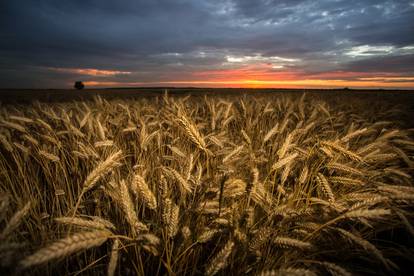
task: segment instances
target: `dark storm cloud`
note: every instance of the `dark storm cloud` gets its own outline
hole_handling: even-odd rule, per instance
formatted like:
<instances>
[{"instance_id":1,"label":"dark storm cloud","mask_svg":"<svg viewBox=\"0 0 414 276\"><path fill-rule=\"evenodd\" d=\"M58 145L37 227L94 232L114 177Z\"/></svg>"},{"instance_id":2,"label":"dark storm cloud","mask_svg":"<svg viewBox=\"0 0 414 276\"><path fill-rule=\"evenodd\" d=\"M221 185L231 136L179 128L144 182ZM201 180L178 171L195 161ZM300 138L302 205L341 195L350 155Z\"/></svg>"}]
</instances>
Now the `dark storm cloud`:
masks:
<instances>
[{"instance_id":1,"label":"dark storm cloud","mask_svg":"<svg viewBox=\"0 0 414 276\"><path fill-rule=\"evenodd\" d=\"M304 74L334 70L372 71L378 62L396 60L386 71L410 74L414 72L413 63L406 62L403 56L412 58L414 41L414 1L350 1L250 0L215 0L197 1L181 0L133 1L86 0L56 1L52 0L32 1L15 0L0 2L0 87L9 86L10 82L25 86L63 86L83 74L72 71L59 71L52 68L90 68L131 72L130 74L105 76L84 76L89 79L124 82L155 81L168 80L198 71L226 69L256 61L274 63L290 70L300 71ZM392 46L394 50L369 56L356 47L366 45L371 50L377 47ZM300 62L275 62L273 57L296 59ZM242 59L243 55L257 58ZM233 58L237 63L229 61L229 56Z\"/></svg>"},{"instance_id":2,"label":"dark storm cloud","mask_svg":"<svg viewBox=\"0 0 414 276\"><path fill-rule=\"evenodd\" d=\"M414 61L414 55L405 55L401 56L379 57L360 60L348 63L345 68L352 71L361 72L378 72L379 69L381 72L396 73L402 73L400 74L409 73L414 73L413 67Z\"/></svg>"}]
</instances>

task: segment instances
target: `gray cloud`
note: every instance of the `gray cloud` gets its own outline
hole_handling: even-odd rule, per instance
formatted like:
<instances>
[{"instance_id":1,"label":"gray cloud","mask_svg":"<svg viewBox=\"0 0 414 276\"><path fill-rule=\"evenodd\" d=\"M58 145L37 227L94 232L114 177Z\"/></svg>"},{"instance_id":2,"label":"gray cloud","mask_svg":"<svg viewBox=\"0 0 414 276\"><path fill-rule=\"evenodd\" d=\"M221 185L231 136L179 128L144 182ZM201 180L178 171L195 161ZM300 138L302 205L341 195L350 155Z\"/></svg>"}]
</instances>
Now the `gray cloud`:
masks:
<instances>
[{"instance_id":1,"label":"gray cloud","mask_svg":"<svg viewBox=\"0 0 414 276\"><path fill-rule=\"evenodd\" d=\"M262 56L256 62L275 63L275 57L301 60L293 64L283 64L284 68L306 74L339 70L367 71L380 70L379 63L393 61L389 68L384 65L384 71L414 75L414 66L409 61L414 53L410 46L414 45L414 1L362 1L352 0L325 1L293 0L287 1L265 0L254 1L246 0L210 0L202 1L176 0L132 1L87 0L55 1L51 0L35 1L14 0L0 2L0 87L6 87L13 83L20 86L55 87L65 87L75 78L113 82L155 82L177 78L184 79L198 71L233 69L244 64L228 64L227 56ZM400 52L389 53L373 56L350 56L345 54L355 47L364 46L373 47L391 46L398 49L406 47L410 58L402 57ZM78 74L68 71L54 71L49 68L91 68L103 70L128 71L130 75L92 76Z\"/></svg>"}]
</instances>

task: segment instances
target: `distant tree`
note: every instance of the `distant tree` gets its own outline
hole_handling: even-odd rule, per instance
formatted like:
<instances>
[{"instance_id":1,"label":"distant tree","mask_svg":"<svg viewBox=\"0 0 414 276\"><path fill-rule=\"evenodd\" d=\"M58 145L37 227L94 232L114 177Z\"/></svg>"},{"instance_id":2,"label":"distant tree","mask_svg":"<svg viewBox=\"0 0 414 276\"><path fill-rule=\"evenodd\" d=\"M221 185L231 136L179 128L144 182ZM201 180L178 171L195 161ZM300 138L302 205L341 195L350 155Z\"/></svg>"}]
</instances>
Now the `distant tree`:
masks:
<instances>
[{"instance_id":1,"label":"distant tree","mask_svg":"<svg viewBox=\"0 0 414 276\"><path fill-rule=\"evenodd\" d=\"M74 88L80 90L84 88L84 83L83 85L82 81L76 81L74 85Z\"/></svg>"}]
</instances>

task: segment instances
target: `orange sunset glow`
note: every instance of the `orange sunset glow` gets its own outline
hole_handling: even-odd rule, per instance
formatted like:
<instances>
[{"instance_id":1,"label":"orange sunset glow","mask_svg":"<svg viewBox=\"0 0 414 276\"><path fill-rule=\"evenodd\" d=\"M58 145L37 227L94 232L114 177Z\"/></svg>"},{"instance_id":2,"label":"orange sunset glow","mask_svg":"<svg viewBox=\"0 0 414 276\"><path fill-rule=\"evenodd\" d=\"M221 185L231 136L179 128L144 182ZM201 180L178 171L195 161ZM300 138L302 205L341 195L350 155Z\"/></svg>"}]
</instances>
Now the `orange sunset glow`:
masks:
<instances>
[{"instance_id":1,"label":"orange sunset glow","mask_svg":"<svg viewBox=\"0 0 414 276\"><path fill-rule=\"evenodd\" d=\"M341 72L333 72L304 76L300 73L285 71L271 72L264 70L253 70L249 68L244 69L222 70L218 70L198 72L191 74L191 79L187 80L183 79L170 81L146 82L126 82L104 81L87 81L85 84L91 87L117 87L124 86L128 87L141 86L174 86L178 87L193 86L220 88L228 87L233 88L241 87L242 88L341 88L345 87L364 88L373 88L377 87L386 88L410 88L414 87L414 77L401 77L397 75L388 73ZM93 74L96 75L96 69Z\"/></svg>"}]
</instances>

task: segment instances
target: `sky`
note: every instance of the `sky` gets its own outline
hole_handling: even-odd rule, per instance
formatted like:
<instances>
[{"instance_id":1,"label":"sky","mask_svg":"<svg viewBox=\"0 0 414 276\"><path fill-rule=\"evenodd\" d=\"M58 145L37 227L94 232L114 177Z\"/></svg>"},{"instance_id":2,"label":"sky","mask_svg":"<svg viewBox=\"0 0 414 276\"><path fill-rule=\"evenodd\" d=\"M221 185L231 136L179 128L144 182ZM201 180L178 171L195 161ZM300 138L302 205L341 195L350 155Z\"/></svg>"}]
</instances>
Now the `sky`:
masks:
<instances>
[{"instance_id":1,"label":"sky","mask_svg":"<svg viewBox=\"0 0 414 276\"><path fill-rule=\"evenodd\" d=\"M83 81L87 87L125 87L146 86L191 87L324 88L344 87L357 88L387 88L414 89L414 1L328 0L314 1L296 0L72 0L0 0L0 88L71 88L76 80Z\"/></svg>"}]
</instances>

